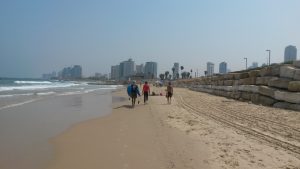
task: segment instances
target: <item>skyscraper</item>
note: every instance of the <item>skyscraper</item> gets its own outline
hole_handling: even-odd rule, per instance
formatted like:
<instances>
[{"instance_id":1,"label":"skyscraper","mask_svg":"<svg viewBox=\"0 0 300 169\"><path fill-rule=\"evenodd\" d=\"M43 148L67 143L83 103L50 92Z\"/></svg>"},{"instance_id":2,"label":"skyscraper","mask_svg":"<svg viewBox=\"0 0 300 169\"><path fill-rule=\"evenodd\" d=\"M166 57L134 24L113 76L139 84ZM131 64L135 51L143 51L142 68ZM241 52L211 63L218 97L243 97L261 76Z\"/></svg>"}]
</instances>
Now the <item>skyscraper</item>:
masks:
<instances>
[{"instance_id":1,"label":"skyscraper","mask_svg":"<svg viewBox=\"0 0 300 169\"><path fill-rule=\"evenodd\" d=\"M146 79L150 79L157 78L157 63L155 62L146 62L145 67L144 74L145 72L145 77Z\"/></svg>"},{"instance_id":2,"label":"skyscraper","mask_svg":"<svg viewBox=\"0 0 300 169\"><path fill-rule=\"evenodd\" d=\"M210 76L214 74L214 63L210 62L207 62L207 76Z\"/></svg>"},{"instance_id":3,"label":"skyscraper","mask_svg":"<svg viewBox=\"0 0 300 169\"><path fill-rule=\"evenodd\" d=\"M129 59L129 60L121 62L120 65L119 70L120 68L120 78L124 79L123 80L132 75L134 75L135 68L135 64L133 60L131 59Z\"/></svg>"},{"instance_id":4,"label":"skyscraper","mask_svg":"<svg viewBox=\"0 0 300 169\"><path fill-rule=\"evenodd\" d=\"M297 50L296 46L289 45L289 47L288 45L285 49L284 56L284 62L293 61L297 59Z\"/></svg>"},{"instance_id":5,"label":"skyscraper","mask_svg":"<svg viewBox=\"0 0 300 169\"><path fill-rule=\"evenodd\" d=\"M144 73L144 65L142 64L138 65L136 65L136 72L137 74L141 74Z\"/></svg>"},{"instance_id":6,"label":"skyscraper","mask_svg":"<svg viewBox=\"0 0 300 169\"><path fill-rule=\"evenodd\" d=\"M227 72L227 63L225 62L221 62L219 65L219 73L222 74L226 74Z\"/></svg>"},{"instance_id":7,"label":"skyscraper","mask_svg":"<svg viewBox=\"0 0 300 169\"><path fill-rule=\"evenodd\" d=\"M114 65L116 66L111 66L111 79L114 80L119 80L120 70L120 65Z\"/></svg>"}]
</instances>

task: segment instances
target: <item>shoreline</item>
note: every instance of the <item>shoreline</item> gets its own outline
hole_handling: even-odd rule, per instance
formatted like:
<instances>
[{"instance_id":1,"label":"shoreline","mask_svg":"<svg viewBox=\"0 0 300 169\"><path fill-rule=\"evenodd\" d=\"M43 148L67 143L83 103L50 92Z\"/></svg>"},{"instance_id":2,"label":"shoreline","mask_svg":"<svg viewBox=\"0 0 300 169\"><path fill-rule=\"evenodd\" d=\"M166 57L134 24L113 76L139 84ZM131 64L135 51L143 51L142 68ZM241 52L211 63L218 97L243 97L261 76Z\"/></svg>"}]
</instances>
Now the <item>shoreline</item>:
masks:
<instances>
[{"instance_id":1,"label":"shoreline","mask_svg":"<svg viewBox=\"0 0 300 169\"><path fill-rule=\"evenodd\" d=\"M78 169L87 168L91 169L102 168L113 169L117 168L144 169L162 168L163 169L180 168L231 169L249 169L256 168L260 169L287 168L295 169L300 167L300 160L298 156L283 148L277 146L271 142L267 142L250 134L245 133L236 128L210 118L205 115L206 111L214 114L223 112L214 112L213 108L216 104L220 104L224 110L246 110L251 114L256 113L263 118L275 120L288 121L290 126L299 127L300 115L296 112L254 105L225 98L211 95L199 92L190 91L186 89L175 88L175 97L170 105L167 104L164 96L150 96L148 105L140 104L133 109L129 107L130 103L127 99L113 103L113 112L103 117L93 119L77 124L61 135L52 139L51 142L54 147L55 153L53 158L46 169L63 169L67 168ZM113 96L127 97L124 91L120 90L113 93ZM195 112L185 106L187 104L197 107L202 111ZM162 88L153 88L153 90L162 90ZM258 130L250 125L252 129ZM181 102L183 98L186 102Z\"/></svg>"}]
</instances>

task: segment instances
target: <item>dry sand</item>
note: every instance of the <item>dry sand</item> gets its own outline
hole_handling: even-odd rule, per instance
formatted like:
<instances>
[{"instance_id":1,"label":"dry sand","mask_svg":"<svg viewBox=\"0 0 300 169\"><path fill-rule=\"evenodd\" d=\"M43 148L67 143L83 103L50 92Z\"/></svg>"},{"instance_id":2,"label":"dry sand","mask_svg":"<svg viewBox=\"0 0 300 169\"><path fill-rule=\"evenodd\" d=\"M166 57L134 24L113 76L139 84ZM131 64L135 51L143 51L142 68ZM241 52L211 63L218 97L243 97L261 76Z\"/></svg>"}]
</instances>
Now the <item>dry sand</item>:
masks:
<instances>
[{"instance_id":1,"label":"dry sand","mask_svg":"<svg viewBox=\"0 0 300 169\"><path fill-rule=\"evenodd\" d=\"M113 111L110 115L78 124L59 136L51 140L54 147L55 154L47 169L120 169L124 168L135 169L160 169L174 168L181 169L185 168L194 169L229 169L233 168L248 169L252 168L273 169L300 169L300 122L300 112L271 108L233 100L198 92L190 91L186 89L174 89L175 97L171 105L166 104L166 98L162 96L153 96L149 98L149 104L138 104L134 109L130 108L128 100L113 104ZM124 91L114 92L114 95L126 97ZM158 91L163 89L154 89Z\"/></svg>"}]
</instances>

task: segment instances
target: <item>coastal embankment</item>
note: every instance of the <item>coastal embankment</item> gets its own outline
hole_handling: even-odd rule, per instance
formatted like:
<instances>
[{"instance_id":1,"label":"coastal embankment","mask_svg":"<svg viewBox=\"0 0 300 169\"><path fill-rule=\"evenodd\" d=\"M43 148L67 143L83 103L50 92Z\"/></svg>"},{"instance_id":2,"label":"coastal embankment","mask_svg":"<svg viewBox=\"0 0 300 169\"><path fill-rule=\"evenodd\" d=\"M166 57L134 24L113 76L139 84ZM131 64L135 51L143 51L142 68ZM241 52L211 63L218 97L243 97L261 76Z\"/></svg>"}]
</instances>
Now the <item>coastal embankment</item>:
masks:
<instances>
[{"instance_id":1,"label":"coastal embankment","mask_svg":"<svg viewBox=\"0 0 300 169\"><path fill-rule=\"evenodd\" d=\"M295 61L290 64L273 64L273 65L255 69L229 73L220 75L210 76L192 79L182 80L175 81L175 85L179 87L185 87L195 91L199 91L244 101L250 101L255 104L260 104L262 105L295 110L300 111L300 61Z\"/></svg>"}]
</instances>

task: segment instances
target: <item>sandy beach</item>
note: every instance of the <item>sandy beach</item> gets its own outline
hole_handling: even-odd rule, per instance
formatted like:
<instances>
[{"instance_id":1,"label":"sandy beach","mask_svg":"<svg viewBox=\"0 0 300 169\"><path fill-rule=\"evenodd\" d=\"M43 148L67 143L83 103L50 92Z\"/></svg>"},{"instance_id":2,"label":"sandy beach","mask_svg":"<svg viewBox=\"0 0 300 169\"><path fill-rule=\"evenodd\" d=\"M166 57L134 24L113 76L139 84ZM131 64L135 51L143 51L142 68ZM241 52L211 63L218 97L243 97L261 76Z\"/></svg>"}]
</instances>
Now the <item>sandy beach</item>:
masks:
<instances>
[{"instance_id":1,"label":"sandy beach","mask_svg":"<svg viewBox=\"0 0 300 169\"><path fill-rule=\"evenodd\" d=\"M49 162L47 169L80 169L84 168L93 169L99 168L108 169L126 168L131 169L152 169L156 168L167 169L175 168L180 169L186 168L195 169L233 169L237 168L244 169L278 169L300 169L300 113L294 111L272 108L234 100L179 88L176 88L172 105L167 104L165 96L150 96L148 105L141 103L132 109L124 90L113 92L113 96L126 98L113 103L113 112L103 117L77 124L58 136L50 140L54 148L54 156ZM153 89L161 92L164 89Z\"/></svg>"}]
</instances>

